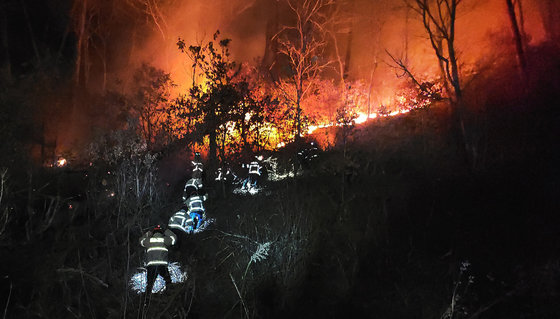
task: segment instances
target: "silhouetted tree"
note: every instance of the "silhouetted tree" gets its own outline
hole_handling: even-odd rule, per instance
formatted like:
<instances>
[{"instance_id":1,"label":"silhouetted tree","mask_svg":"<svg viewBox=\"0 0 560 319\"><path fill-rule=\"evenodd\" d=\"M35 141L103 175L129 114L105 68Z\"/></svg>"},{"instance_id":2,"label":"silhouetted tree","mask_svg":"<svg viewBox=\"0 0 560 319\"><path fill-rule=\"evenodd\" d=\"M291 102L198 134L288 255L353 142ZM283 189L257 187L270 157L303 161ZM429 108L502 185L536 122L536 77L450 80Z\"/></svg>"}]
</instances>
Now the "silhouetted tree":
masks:
<instances>
[{"instance_id":1,"label":"silhouetted tree","mask_svg":"<svg viewBox=\"0 0 560 319\"><path fill-rule=\"evenodd\" d=\"M439 65L443 75L443 80L450 99L453 110L455 126L458 130L457 134L460 145L461 144L472 167L476 166L478 154L476 143L473 136L466 128L466 109L462 98L463 94L462 90L459 64L455 44L455 30L457 14L457 8L463 0L417 0L407 3L411 9L418 14L427 33L431 45L438 60ZM426 86L415 78L405 62L389 54L398 67L406 73L418 86L422 90L432 86ZM448 86L453 90L447 89Z\"/></svg>"},{"instance_id":2,"label":"silhouetted tree","mask_svg":"<svg viewBox=\"0 0 560 319\"><path fill-rule=\"evenodd\" d=\"M455 25L457 13L457 8L462 0L416 0L410 4L412 9L421 17L424 28L428 34L431 45L439 61L443 64L445 73L445 80L448 81L453 89L453 97L457 108L461 108L462 91L459 71L459 67L455 45Z\"/></svg>"},{"instance_id":3,"label":"silhouetted tree","mask_svg":"<svg viewBox=\"0 0 560 319\"><path fill-rule=\"evenodd\" d=\"M291 86L293 90L282 89L286 97L295 107L295 133L296 139L300 139L302 132L302 112L301 103L305 96L309 94L314 83L325 69L331 62L325 57L325 50L327 43L326 25L329 18L326 11L333 5L333 0L305 0L301 1L285 0L295 19L294 24L285 26L274 37L279 42L279 52L287 58L289 67L285 80Z\"/></svg>"},{"instance_id":4,"label":"silhouetted tree","mask_svg":"<svg viewBox=\"0 0 560 319\"><path fill-rule=\"evenodd\" d=\"M222 139L220 154L224 154L225 142L228 129L228 123L233 120L234 111L242 99L241 95L234 80L237 76L236 63L230 60L229 46L230 38L218 40L219 34L219 30L213 35L213 40L204 45L192 46L187 47L183 40L179 38L178 46L181 51L187 53L193 61L193 68L198 69L203 77L202 83L194 84L188 94L192 109L185 115L196 119L195 128L202 136L209 136L209 155L210 167L215 167L217 158L218 144L219 139ZM217 41L217 48L213 42Z\"/></svg>"},{"instance_id":5,"label":"silhouetted tree","mask_svg":"<svg viewBox=\"0 0 560 319\"><path fill-rule=\"evenodd\" d=\"M166 132L168 119L168 110L170 107L170 88L174 85L171 80L169 74L144 63L139 70L135 73L134 79L136 90L133 95L130 107L139 119L138 127L142 135L145 139L149 149L156 145L160 146L166 142L164 138L169 136L169 132Z\"/></svg>"},{"instance_id":6,"label":"silhouetted tree","mask_svg":"<svg viewBox=\"0 0 560 319\"><path fill-rule=\"evenodd\" d=\"M90 65L89 60L89 40L91 36L89 21L91 21L92 10L87 0L82 1L76 1L73 6L71 15L74 17L74 27L77 39L76 50L76 57L74 73L74 80L76 84L80 84L82 76L84 78L83 83L87 85L89 77L89 69Z\"/></svg>"}]
</instances>

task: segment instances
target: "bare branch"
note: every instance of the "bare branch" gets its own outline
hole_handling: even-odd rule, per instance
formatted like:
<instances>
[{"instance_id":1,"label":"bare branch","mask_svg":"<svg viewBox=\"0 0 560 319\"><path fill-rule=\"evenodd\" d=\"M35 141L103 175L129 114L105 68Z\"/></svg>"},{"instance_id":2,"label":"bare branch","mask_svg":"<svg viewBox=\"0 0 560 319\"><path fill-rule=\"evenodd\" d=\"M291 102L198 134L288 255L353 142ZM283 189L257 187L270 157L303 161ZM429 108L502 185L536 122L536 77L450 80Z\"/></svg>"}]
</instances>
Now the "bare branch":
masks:
<instances>
[{"instance_id":1,"label":"bare branch","mask_svg":"<svg viewBox=\"0 0 560 319\"><path fill-rule=\"evenodd\" d=\"M422 85L418 82L414 75L411 73L409 69L404 62L400 59L395 58L388 50L385 50L385 51L396 65L396 69L397 68L404 72L414 83L418 88L422 89Z\"/></svg>"}]
</instances>

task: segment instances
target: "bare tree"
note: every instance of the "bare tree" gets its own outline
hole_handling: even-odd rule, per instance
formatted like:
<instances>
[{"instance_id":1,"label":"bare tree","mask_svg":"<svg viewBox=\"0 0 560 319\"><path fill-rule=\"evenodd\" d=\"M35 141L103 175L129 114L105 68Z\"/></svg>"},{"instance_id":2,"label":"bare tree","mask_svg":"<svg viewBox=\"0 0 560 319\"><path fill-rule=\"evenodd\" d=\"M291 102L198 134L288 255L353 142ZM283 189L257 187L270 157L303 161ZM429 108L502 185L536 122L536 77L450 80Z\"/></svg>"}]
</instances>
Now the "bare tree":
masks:
<instances>
[{"instance_id":1,"label":"bare tree","mask_svg":"<svg viewBox=\"0 0 560 319\"><path fill-rule=\"evenodd\" d=\"M339 0L335 2L333 1L329 15L329 22L327 31L332 40L332 46L334 50L335 68L338 74L340 81L340 85L343 91L345 90L345 83L348 76L350 65L354 22L352 17L354 4L355 3L342 0ZM346 52L342 53L342 47L339 41L340 35L346 35Z\"/></svg>"},{"instance_id":2,"label":"bare tree","mask_svg":"<svg viewBox=\"0 0 560 319\"><path fill-rule=\"evenodd\" d=\"M448 93L453 110L453 114L456 127L459 131L457 135L467 158L473 168L476 166L478 155L477 144L475 140L476 131L468 132L465 124L466 116L466 109L462 99L463 94L462 90L459 66L455 44L455 30L457 14L457 9L463 0L415 0L407 3L409 7L421 17L422 24L428 35L428 38L438 60L438 63L443 76L442 80ZM405 62L389 54L391 58L398 68L408 75L421 91L425 89L422 85L414 76Z\"/></svg>"},{"instance_id":3,"label":"bare tree","mask_svg":"<svg viewBox=\"0 0 560 319\"><path fill-rule=\"evenodd\" d=\"M463 0L416 0L409 6L421 17L423 25L428 34L431 45L439 61L443 65L445 80L450 84L453 89L453 100L458 108L462 108L461 103L462 93L457 56L455 45L455 25L458 6Z\"/></svg>"},{"instance_id":4,"label":"bare tree","mask_svg":"<svg viewBox=\"0 0 560 319\"><path fill-rule=\"evenodd\" d=\"M139 120L139 128L148 145L149 150L155 145L160 146L165 143L165 139L168 132L165 132L167 125L163 124L166 122L168 111L170 107L170 90L174 85L171 80L170 75L149 65L143 64L141 68L135 73L134 80L138 88L133 97L133 103L132 107L137 113Z\"/></svg>"},{"instance_id":5,"label":"bare tree","mask_svg":"<svg viewBox=\"0 0 560 319\"><path fill-rule=\"evenodd\" d=\"M162 6L168 4L168 2L159 0L124 0L127 4L139 12L148 19L152 20L155 27L159 32L164 40L168 39L168 31L169 27L167 23L167 17L164 13Z\"/></svg>"},{"instance_id":6,"label":"bare tree","mask_svg":"<svg viewBox=\"0 0 560 319\"><path fill-rule=\"evenodd\" d=\"M467 111L462 99L462 91L457 54L455 46L455 25L457 14L457 8L463 0L415 0L410 6L422 19L423 26L428 34L431 45L438 59L439 64L443 66L446 85L452 86L453 92L448 92L453 110L455 126L459 131L456 135L459 139L459 143L465 152L465 156L472 168L476 168L478 159L477 132L476 128L467 129L466 123Z\"/></svg>"},{"instance_id":7,"label":"bare tree","mask_svg":"<svg viewBox=\"0 0 560 319\"><path fill-rule=\"evenodd\" d=\"M301 1L291 0L285 0L295 18L294 24L285 26L272 38L277 40L279 44L279 53L287 57L290 68L288 78L291 85L294 89L294 94L290 94L285 91L287 97L295 107L296 140L301 137L302 129L302 116L301 103L304 97L309 94L314 82L316 81L321 73L330 63L325 56L325 50L327 43L327 39L326 26L329 18L326 11L333 5L334 1L330 0L305 0Z\"/></svg>"},{"instance_id":8,"label":"bare tree","mask_svg":"<svg viewBox=\"0 0 560 319\"><path fill-rule=\"evenodd\" d=\"M460 114L462 106L461 102L462 92L459 73L459 67L455 45L455 24L457 8L462 0L417 0L411 1L405 0L407 7L407 23L408 21L408 10L411 10L419 16L438 61L438 66L441 74L442 84L449 98L455 106L455 110ZM428 95L435 94L419 80L414 74L409 65L407 51L404 59L397 57L386 50L386 52L394 63L394 67L402 71L402 74L397 76L407 76L416 86L419 90ZM405 50L407 50L408 44L407 36L405 39Z\"/></svg>"}]
</instances>

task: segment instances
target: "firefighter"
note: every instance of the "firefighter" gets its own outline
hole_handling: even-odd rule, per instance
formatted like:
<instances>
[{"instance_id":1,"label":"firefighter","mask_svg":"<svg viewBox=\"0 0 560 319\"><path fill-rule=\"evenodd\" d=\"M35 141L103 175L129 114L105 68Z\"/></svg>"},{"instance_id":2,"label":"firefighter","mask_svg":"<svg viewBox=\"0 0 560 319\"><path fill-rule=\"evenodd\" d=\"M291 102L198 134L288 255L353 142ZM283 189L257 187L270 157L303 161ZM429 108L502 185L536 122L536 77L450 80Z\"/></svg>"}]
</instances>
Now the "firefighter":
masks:
<instances>
[{"instance_id":1,"label":"firefighter","mask_svg":"<svg viewBox=\"0 0 560 319\"><path fill-rule=\"evenodd\" d=\"M247 165L248 169L248 177L245 181L242 188L249 190L256 187L257 181L260 177L262 174L262 167L258 161L256 161L262 159L262 156L260 156L255 158L258 159L251 162L251 163Z\"/></svg>"},{"instance_id":2,"label":"firefighter","mask_svg":"<svg viewBox=\"0 0 560 319\"><path fill-rule=\"evenodd\" d=\"M216 174L215 181L219 182L224 181L226 180L226 176L223 172L223 169L220 167L219 167L216 172Z\"/></svg>"},{"instance_id":3,"label":"firefighter","mask_svg":"<svg viewBox=\"0 0 560 319\"><path fill-rule=\"evenodd\" d=\"M189 232L186 226L187 226L187 220L189 219L189 215L185 209L181 209L175 213L172 217L170 217L168 224L168 228L173 231L178 230L188 233Z\"/></svg>"},{"instance_id":4,"label":"firefighter","mask_svg":"<svg viewBox=\"0 0 560 319\"><path fill-rule=\"evenodd\" d=\"M145 233L140 240L140 245L146 248L147 276L147 285L144 300L144 306L146 306L152 291L153 286L158 274L161 275L167 284L172 283L168 269L168 247L175 245L177 241L177 237L173 232L168 229L164 232L160 225L157 225L153 230Z\"/></svg>"},{"instance_id":5,"label":"firefighter","mask_svg":"<svg viewBox=\"0 0 560 319\"><path fill-rule=\"evenodd\" d=\"M304 169L308 169L311 167L311 163L317 159L318 157L319 151L320 151L315 142L311 141L307 147L303 149L298 152L298 156L300 164Z\"/></svg>"},{"instance_id":6,"label":"firefighter","mask_svg":"<svg viewBox=\"0 0 560 319\"><path fill-rule=\"evenodd\" d=\"M227 163L226 162L223 166L218 168L215 174L215 181L218 182L222 182L229 183L229 184L237 182L239 179L237 175L235 173ZM245 165L242 166L245 167Z\"/></svg>"},{"instance_id":7,"label":"firefighter","mask_svg":"<svg viewBox=\"0 0 560 319\"><path fill-rule=\"evenodd\" d=\"M183 197L183 201L185 201L191 196L200 193L202 190L203 185L202 183L202 179L198 178L190 178L185 185L184 190Z\"/></svg>"},{"instance_id":8,"label":"firefighter","mask_svg":"<svg viewBox=\"0 0 560 319\"><path fill-rule=\"evenodd\" d=\"M195 152L195 156L193 161L192 162L193 165L192 178L201 179L203 178L202 173L203 175L203 165L201 159L200 153L199 152Z\"/></svg>"},{"instance_id":9,"label":"firefighter","mask_svg":"<svg viewBox=\"0 0 560 319\"><path fill-rule=\"evenodd\" d=\"M195 195L188 198L185 203L188 209L188 214L191 220L187 220L187 225L186 227L188 231L193 231L199 228L202 223L206 218L205 211L203 203L206 199L207 196Z\"/></svg>"},{"instance_id":10,"label":"firefighter","mask_svg":"<svg viewBox=\"0 0 560 319\"><path fill-rule=\"evenodd\" d=\"M225 179L231 183L237 183L239 179L237 175L235 173L231 168L227 168Z\"/></svg>"}]
</instances>

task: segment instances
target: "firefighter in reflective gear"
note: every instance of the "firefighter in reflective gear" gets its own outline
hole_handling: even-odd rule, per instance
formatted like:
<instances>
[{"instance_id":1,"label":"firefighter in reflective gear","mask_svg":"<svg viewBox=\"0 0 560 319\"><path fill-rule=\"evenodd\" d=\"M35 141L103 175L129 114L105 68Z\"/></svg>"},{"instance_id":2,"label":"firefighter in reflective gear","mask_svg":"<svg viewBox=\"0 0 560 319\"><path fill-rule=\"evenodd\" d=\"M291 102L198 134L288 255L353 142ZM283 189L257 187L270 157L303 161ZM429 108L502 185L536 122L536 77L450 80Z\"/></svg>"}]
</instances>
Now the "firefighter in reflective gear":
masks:
<instances>
[{"instance_id":1,"label":"firefighter in reflective gear","mask_svg":"<svg viewBox=\"0 0 560 319\"><path fill-rule=\"evenodd\" d=\"M203 203L206 199L206 196L195 195L188 198L185 204L187 205L188 210L188 214L190 218L186 221L187 223L186 229L189 231L193 231L197 229L201 224L206 217Z\"/></svg>"},{"instance_id":2,"label":"firefighter in reflective gear","mask_svg":"<svg viewBox=\"0 0 560 319\"><path fill-rule=\"evenodd\" d=\"M184 190L183 197L183 201L186 201L188 198L201 192L203 186L202 181L202 179L198 178L190 178L185 185Z\"/></svg>"},{"instance_id":3,"label":"firefighter in reflective gear","mask_svg":"<svg viewBox=\"0 0 560 319\"><path fill-rule=\"evenodd\" d=\"M168 248L177 242L177 236L171 231L169 229L164 231L158 224L153 230L145 233L140 240L140 245L146 248L147 280L147 284L144 303L146 305L152 290L156 278L158 274L161 275L167 284L171 283L171 280L168 269Z\"/></svg>"},{"instance_id":4,"label":"firefighter in reflective gear","mask_svg":"<svg viewBox=\"0 0 560 319\"><path fill-rule=\"evenodd\" d=\"M250 163L248 167L249 169L248 168L249 175L254 174L252 175L259 176L261 175L261 165L256 161L254 161Z\"/></svg>"},{"instance_id":5,"label":"firefighter in reflective gear","mask_svg":"<svg viewBox=\"0 0 560 319\"><path fill-rule=\"evenodd\" d=\"M216 174L215 181L225 181L226 177L227 176L223 173L223 169L221 167L217 169Z\"/></svg>"},{"instance_id":6,"label":"firefighter in reflective gear","mask_svg":"<svg viewBox=\"0 0 560 319\"><path fill-rule=\"evenodd\" d=\"M311 141L307 147L303 149L298 152L298 158L301 165L304 169L308 169L311 167L311 163L318 158L319 151L320 151L315 142Z\"/></svg>"},{"instance_id":7,"label":"firefighter in reflective gear","mask_svg":"<svg viewBox=\"0 0 560 319\"><path fill-rule=\"evenodd\" d=\"M261 172L262 166L257 161L253 161L247 166L248 168L248 177L245 181L243 187L243 188L248 189L256 187L258 177L259 179L262 174L262 170Z\"/></svg>"},{"instance_id":8,"label":"firefighter in reflective gear","mask_svg":"<svg viewBox=\"0 0 560 319\"><path fill-rule=\"evenodd\" d=\"M220 182L235 183L238 178L234 171L229 167L225 166L227 167L221 168L221 167L217 169L215 180L216 182Z\"/></svg>"},{"instance_id":9,"label":"firefighter in reflective gear","mask_svg":"<svg viewBox=\"0 0 560 319\"><path fill-rule=\"evenodd\" d=\"M171 217L170 218L168 224L168 228L172 230L179 230L187 233L189 232L187 228L187 221L190 217L185 209L182 209L178 211Z\"/></svg>"},{"instance_id":10,"label":"firefighter in reflective gear","mask_svg":"<svg viewBox=\"0 0 560 319\"><path fill-rule=\"evenodd\" d=\"M201 162L201 157L199 152L197 152L196 151L194 160L192 162L193 165L192 178L201 179L202 179L203 167L202 160Z\"/></svg>"}]
</instances>

